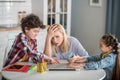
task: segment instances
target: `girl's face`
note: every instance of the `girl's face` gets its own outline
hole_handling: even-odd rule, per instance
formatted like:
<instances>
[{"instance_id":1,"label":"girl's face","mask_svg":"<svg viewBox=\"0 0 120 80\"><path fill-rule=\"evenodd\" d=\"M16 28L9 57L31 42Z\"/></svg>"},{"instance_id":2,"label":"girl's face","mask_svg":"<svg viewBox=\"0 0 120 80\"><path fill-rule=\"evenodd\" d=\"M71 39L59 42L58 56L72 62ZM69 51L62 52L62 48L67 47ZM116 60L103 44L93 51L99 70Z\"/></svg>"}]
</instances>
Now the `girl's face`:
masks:
<instances>
[{"instance_id":1,"label":"girl's face","mask_svg":"<svg viewBox=\"0 0 120 80\"><path fill-rule=\"evenodd\" d=\"M29 30L27 28L25 31L26 37L27 35L29 39L35 39L38 34L40 30L40 28L33 28Z\"/></svg>"},{"instance_id":2,"label":"girl's face","mask_svg":"<svg viewBox=\"0 0 120 80\"><path fill-rule=\"evenodd\" d=\"M63 41L63 35L60 31L56 31L55 30L54 35L52 39L52 42L54 45L59 47L62 43Z\"/></svg>"},{"instance_id":3,"label":"girl's face","mask_svg":"<svg viewBox=\"0 0 120 80\"><path fill-rule=\"evenodd\" d=\"M105 45L103 40L100 40L100 48L102 52L106 53L107 52L111 52L112 51L112 47L111 46L107 46Z\"/></svg>"}]
</instances>

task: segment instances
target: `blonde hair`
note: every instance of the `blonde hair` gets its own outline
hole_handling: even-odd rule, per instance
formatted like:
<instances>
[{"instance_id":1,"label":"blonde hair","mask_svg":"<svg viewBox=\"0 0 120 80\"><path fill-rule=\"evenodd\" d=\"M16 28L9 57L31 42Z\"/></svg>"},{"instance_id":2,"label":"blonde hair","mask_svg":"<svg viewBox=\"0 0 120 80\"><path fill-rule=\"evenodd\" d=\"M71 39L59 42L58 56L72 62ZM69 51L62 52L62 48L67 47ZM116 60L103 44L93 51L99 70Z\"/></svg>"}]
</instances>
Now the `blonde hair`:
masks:
<instances>
[{"instance_id":1,"label":"blonde hair","mask_svg":"<svg viewBox=\"0 0 120 80\"><path fill-rule=\"evenodd\" d=\"M61 45L59 47L62 52L67 52L69 48L69 46L66 33L65 30L61 24L54 24L51 26L50 27L56 26L57 29L58 27L57 31L59 31L63 36L63 41ZM51 43L52 51L55 55L57 52L56 48L52 42L51 40ZM49 31L49 28L48 29Z\"/></svg>"}]
</instances>

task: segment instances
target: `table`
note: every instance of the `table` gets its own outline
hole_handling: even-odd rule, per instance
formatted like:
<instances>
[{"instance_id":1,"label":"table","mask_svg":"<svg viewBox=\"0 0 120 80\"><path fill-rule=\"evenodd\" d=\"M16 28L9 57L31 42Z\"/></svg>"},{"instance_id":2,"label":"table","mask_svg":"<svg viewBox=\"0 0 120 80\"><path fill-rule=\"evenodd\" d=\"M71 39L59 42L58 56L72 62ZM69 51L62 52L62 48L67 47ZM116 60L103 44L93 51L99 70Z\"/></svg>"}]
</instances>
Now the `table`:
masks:
<instances>
[{"instance_id":1,"label":"table","mask_svg":"<svg viewBox=\"0 0 120 80\"><path fill-rule=\"evenodd\" d=\"M38 70L35 70L30 73L15 72L3 71L2 70L2 75L6 78L12 80L102 80L106 75L105 71L103 69L95 70L87 70L83 69L79 71L48 71L44 73L41 74L36 71Z\"/></svg>"}]
</instances>

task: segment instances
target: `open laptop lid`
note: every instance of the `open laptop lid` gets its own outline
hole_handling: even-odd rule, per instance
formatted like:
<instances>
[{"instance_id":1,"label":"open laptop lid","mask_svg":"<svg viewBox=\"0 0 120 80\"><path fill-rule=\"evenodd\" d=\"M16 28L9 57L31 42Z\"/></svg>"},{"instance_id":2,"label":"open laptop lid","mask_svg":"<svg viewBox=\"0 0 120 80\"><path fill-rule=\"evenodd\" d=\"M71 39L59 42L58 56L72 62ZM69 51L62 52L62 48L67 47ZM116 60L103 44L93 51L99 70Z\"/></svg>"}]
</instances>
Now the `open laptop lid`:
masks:
<instances>
[{"instance_id":1,"label":"open laptop lid","mask_svg":"<svg viewBox=\"0 0 120 80\"><path fill-rule=\"evenodd\" d=\"M47 65L48 70L51 71L78 71L82 69L80 68L69 68L67 67L68 63L67 61L63 60L59 62L61 63L59 64L51 64Z\"/></svg>"}]
</instances>

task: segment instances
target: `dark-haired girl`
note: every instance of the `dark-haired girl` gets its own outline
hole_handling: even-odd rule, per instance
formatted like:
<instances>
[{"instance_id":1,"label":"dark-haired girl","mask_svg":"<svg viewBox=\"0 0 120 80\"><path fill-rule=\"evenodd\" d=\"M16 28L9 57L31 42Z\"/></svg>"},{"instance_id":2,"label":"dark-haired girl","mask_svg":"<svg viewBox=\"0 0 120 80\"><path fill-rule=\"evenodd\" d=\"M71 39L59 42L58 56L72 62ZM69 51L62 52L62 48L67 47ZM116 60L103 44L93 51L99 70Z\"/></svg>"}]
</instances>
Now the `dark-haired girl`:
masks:
<instances>
[{"instance_id":1,"label":"dark-haired girl","mask_svg":"<svg viewBox=\"0 0 120 80\"><path fill-rule=\"evenodd\" d=\"M100 40L100 48L102 52L100 55L88 57L86 58L80 57L74 60L76 62L85 62L81 64L78 66L84 67L86 69L94 69L92 70L100 69L104 69L106 73L106 76L104 80L111 80L115 79L114 80L120 80L119 76L120 74L120 54L118 50L119 46L118 48L118 41L115 37L115 36L108 34L104 35ZM77 67L75 66L71 64L69 64L73 67ZM115 78L116 76L117 74L118 76L119 77ZM114 75L113 78L113 79L112 79L112 75Z\"/></svg>"}]
</instances>

